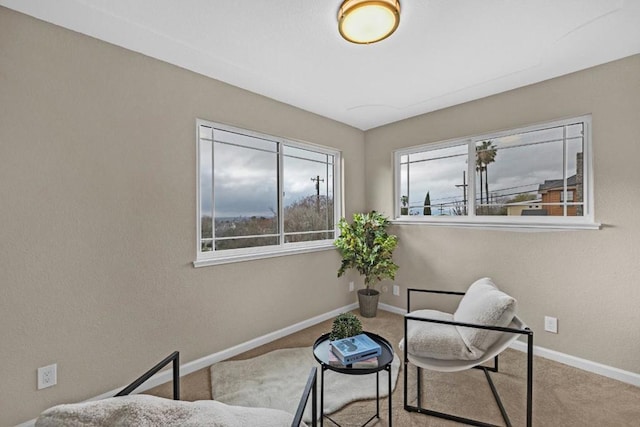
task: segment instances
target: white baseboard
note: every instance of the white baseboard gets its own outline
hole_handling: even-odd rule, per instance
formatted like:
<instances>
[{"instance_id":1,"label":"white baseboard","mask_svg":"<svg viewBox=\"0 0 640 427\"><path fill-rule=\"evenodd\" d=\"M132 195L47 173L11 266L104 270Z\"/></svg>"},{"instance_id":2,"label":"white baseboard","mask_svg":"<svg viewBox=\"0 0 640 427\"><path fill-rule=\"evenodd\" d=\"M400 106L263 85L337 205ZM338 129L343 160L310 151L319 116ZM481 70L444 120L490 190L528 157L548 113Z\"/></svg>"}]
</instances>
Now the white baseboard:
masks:
<instances>
[{"instance_id":1,"label":"white baseboard","mask_svg":"<svg viewBox=\"0 0 640 427\"><path fill-rule=\"evenodd\" d=\"M640 374L620 369L570 355L534 345L534 355L548 359L586 371L610 378L639 387L640 387ZM526 352L527 346L526 342L516 341L509 347L519 351Z\"/></svg>"},{"instance_id":2,"label":"white baseboard","mask_svg":"<svg viewBox=\"0 0 640 427\"><path fill-rule=\"evenodd\" d=\"M639 387L640 387L640 374L624 370L577 357L556 351L534 345L534 355L561 363L589 372L604 376L610 378ZM380 303L379 308L383 310L402 315L406 314L406 310L398 307L386 304ZM527 343L520 341L516 341L509 347L519 351L527 352Z\"/></svg>"},{"instance_id":3,"label":"white baseboard","mask_svg":"<svg viewBox=\"0 0 640 427\"><path fill-rule=\"evenodd\" d=\"M386 311L397 314L401 315L405 315L406 313L406 309L403 309L398 307L383 303L379 303L378 307L383 310Z\"/></svg>"}]
</instances>

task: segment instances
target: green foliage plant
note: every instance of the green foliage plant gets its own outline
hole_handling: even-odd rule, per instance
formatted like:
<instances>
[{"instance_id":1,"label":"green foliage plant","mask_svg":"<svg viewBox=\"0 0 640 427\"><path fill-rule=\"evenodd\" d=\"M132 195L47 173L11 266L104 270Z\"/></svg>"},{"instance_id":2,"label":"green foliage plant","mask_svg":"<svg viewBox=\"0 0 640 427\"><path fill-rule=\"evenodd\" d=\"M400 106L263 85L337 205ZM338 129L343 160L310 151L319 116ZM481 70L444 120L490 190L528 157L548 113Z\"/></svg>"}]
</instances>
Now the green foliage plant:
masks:
<instances>
[{"instance_id":1,"label":"green foliage plant","mask_svg":"<svg viewBox=\"0 0 640 427\"><path fill-rule=\"evenodd\" d=\"M365 286L367 290L378 281L388 278L393 280L398 267L392 259L393 252L397 246L398 240L397 236L388 234L387 230L389 219L374 210L369 213L357 213L353 215L353 223L348 223L343 217L338 224L340 236L335 240L335 244L342 256L342 262L337 274L339 278L349 269L356 269L364 278Z\"/></svg>"},{"instance_id":2,"label":"green foliage plant","mask_svg":"<svg viewBox=\"0 0 640 427\"><path fill-rule=\"evenodd\" d=\"M329 337L330 341L333 341L361 334L362 332L362 328L361 321L353 313L347 312L339 315L334 319L331 332Z\"/></svg>"}]
</instances>

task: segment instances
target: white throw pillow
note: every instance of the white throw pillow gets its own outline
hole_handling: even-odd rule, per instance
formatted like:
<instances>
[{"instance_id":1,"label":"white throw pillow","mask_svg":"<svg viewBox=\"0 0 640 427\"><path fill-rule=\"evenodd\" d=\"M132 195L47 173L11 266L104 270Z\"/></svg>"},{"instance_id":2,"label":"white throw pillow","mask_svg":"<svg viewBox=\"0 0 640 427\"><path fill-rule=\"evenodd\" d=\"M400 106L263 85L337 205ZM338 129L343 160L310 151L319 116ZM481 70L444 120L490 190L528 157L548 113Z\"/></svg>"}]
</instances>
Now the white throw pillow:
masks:
<instances>
[{"instance_id":1,"label":"white throw pillow","mask_svg":"<svg viewBox=\"0 0 640 427\"><path fill-rule=\"evenodd\" d=\"M517 303L514 298L499 290L490 278L482 278L473 283L466 292L453 316L455 321L460 322L492 326L507 327L514 318ZM465 327L456 327L470 351L480 357L500 336L501 332Z\"/></svg>"},{"instance_id":2,"label":"white throw pillow","mask_svg":"<svg viewBox=\"0 0 640 427\"><path fill-rule=\"evenodd\" d=\"M407 327L407 339L409 343L407 350L409 354L420 357L431 358L445 360L476 360L475 355L469 351L458 330L455 326L451 325L428 322L409 320ZM407 314L410 316L439 320L453 321L453 314L442 312L435 310L417 310Z\"/></svg>"}]
</instances>

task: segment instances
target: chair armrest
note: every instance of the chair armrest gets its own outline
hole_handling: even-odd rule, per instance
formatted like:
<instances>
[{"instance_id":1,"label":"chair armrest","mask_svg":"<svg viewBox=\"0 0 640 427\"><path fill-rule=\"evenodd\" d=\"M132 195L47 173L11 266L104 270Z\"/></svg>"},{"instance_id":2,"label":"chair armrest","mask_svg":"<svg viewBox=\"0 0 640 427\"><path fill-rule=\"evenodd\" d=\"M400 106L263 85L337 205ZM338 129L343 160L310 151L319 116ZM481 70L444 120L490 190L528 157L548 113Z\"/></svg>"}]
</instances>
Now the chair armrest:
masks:
<instances>
[{"instance_id":1,"label":"chair armrest","mask_svg":"<svg viewBox=\"0 0 640 427\"><path fill-rule=\"evenodd\" d=\"M299 427L302 422L304 411L311 394L312 414L312 419L311 426L316 427L317 425L317 398L316 394L317 376L317 367L313 367L310 371L307 382L297 408L291 427Z\"/></svg>"},{"instance_id":2,"label":"chair armrest","mask_svg":"<svg viewBox=\"0 0 640 427\"><path fill-rule=\"evenodd\" d=\"M172 363L173 396L173 400L180 400L180 376L179 355L179 351L175 351L168 356L135 380L130 384L115 395L114 397L116 397L128 395L149 379L163 368L170 363Z\"/></svg>"},{"instance_id":3,"label":"chair armrest","mask_svg":"<svg viewBox=\"0 0 640 427\"><path fill-rule=\"evenodd\" d=\"M465 295L465 292L455 291L432 290L427 289L407 288L407 312L410 313L411 311L410 306L411 292L430 293L434 294L449 295L456 295L461 296Z\"/></svg>"}]
</instances>

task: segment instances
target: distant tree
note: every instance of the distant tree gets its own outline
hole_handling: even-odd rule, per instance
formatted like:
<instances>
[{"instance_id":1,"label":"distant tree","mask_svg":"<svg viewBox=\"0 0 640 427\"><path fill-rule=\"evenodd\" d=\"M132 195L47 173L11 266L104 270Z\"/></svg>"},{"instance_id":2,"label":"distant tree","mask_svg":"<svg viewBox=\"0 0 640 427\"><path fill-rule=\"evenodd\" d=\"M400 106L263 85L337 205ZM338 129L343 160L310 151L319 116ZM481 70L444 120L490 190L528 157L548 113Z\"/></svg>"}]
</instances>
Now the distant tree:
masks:
<instances>
[{"instance_id":1,"label":"distant tree","mask_svg":"<svg viewBox=\"0 0 640 427\"><path fill-rule=\"evenodd\" d=\"M534 200L537 198L537 194L527 193L522 193L524 194L519 194L507 200L506 203L516 203L525 201Z\"/></svg>"},{"instance_id":2,"label":"distant tree","mask_svg":"<svg viewBox=\"0 0 640 427\"><path fill-rule=\"evenodd\" d=\"M210 216L202 216L201 219L201 237L206 238L211 238L212 236L212 217Z\"/></svg>"},{"instance_id":3,"label":"distant tree","mask_svg":"<svg viewBox=\"0 0 640 427\"><path fill-rule=\"evenodd\" d=\"M453 206L450 209L451 215L454 216L459 216L466 215L466 207L462 201L457 200L453 202Z\"/></svg>"},{"instance_id":4,"label":"distant tree","mask_svg":"<svg viewBox=\"0 0 640 427\"><path fill-rule=\"evenodd\" d=\"M424 202L424 208L423 213L425 216L430 215L432 215L431 210L430 192L428 191L427 191Z\"/></svg>"},{"instance_id":5,"label":"distant tree","mask_svg":"<svg viewBox=\"0 0 640 427\"><path fill-rule=\"evenodd\" d=\"M322 195L315 195L302 198L285 207L284 214L284 227L285 233L329 230L333 230L334 224L333 199ZM318 233L294 235L287 236L287 242L293 242L314 240L333 237L325 231L321 237Z\"/></svg>"},{"instance_id":6,"label":"distant tree","mask_svg":"<svg viewBox=\"0 0 640 427\"><path fill-rule=\"evenodd\" d=\"M284 208L284 233L306 232L302 234L290 234L286 236L286 243L326 239L333 238L334 220L334 206L333 199L323 196L311 195L297 200ZM215 250L241 248L274 245L278 244L279 238L273 235L279 233L279 223L277 211L271 209L272 216L243 216L232 218L216 219L215 228L215 235L216 239L223 237L239 237L236 239L216 240ZM202 217L202 237L212 237L211 217ZM306 233L310 231L319 231L316 233Z\"/></svg>"},{"instance_id":7,"label":"distant tree","mask_svg":"<svg viewBox=\"0 0 640 427\"><path fill-rule=\"evenodd\" d=\"M247 217L242 216L229 219L217 219L215 226L215 234L216 239L223 237L239 237L235 239L215 240L215 250L233 249L240 248L260 246L274 245L278 243L277 237L269 236L263 236L277 233L278 227L277 217L273 216L255 216Z\"/></svg>"},{"instance_id":8,"label":"distant tree","mask_svg":"<svg viewBox=\"0 0 640 427\"><path fill-rule=\"evenodd\" d=\"M493 144L491 140L483 141L480 146L476 146L476 170L480 175L480 203L483 204L483 172L484 174L484 197L487 204L489 203L488 173L488 165L494 162L497 155L497 149Z\"/></svg>"},{"instance_id":9,"label":"distant tree","mask_svg":"<svg viewBox=\"0 0 640 427\"><path fill-rule=\"evenodd\" d=\"M201 239L211 239L213 234L212 217L210 216L201 216ZM212 242L210 241L202 241L201 246L201 251L211 251L213 248Z\"/></svg>"}]
</instances>

